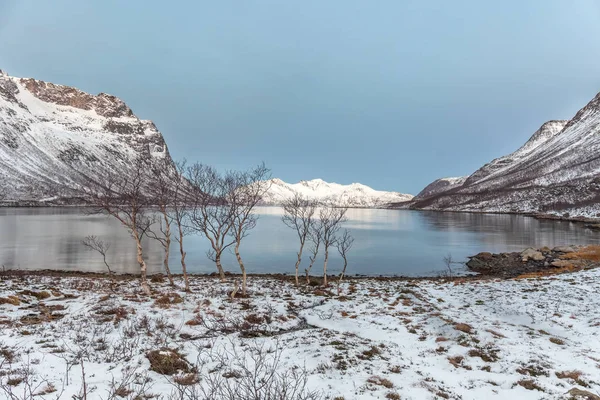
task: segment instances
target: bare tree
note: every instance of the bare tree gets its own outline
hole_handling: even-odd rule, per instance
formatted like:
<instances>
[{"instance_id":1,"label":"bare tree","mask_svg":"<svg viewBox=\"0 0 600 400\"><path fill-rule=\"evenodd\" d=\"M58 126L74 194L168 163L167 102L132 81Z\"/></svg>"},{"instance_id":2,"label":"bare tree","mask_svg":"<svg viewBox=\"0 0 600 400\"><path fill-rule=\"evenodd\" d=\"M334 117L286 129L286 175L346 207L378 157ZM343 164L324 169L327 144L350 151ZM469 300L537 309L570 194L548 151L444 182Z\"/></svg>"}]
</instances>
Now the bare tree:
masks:
<instances>
[{"instance_id":1,"label":"bare tree","mask_svg":"<svg viewBox=\"0 0 600 400\"><path fill-rule=\"evenodd\" d=\"M150 295L150 289L147 279L147 267L144 257L142 240L152 225L153 219L149 212L150 200L147 195L148 187L148 162L138 157L127 173L107 172L103 177L96 180L89 179L86 186L84 197L91 206L91 213L102 213L112 216L128 229L136 245L137 261L140 267L140 272L142 288L145 294Z\"/></svg>"},{"instance_id":2,"label":"bare tree","mask_svg":"<svg viewBox=\"0 0 600 400\"><path fill-rule=\"evenodd\" d=\"M310 239L311 230L313 226L316 209L316 203L296 193L293 197L283 202L283 206L284 214L282 218L283 223L290 228L295 230L300 242L300 247L297 253L297 260L295 266L295 282L297 287L299 284L299 267L301 263L303 250L307 239Z\"/></svg>"},{"instance_id":3,"label":"bare tree","mask_svg":"<svg viewBox=\"0 0 600 400\"><path fill-rule=\"evenodd\" d=\"M236 242L230 235L233 223L233 208L226 200L229 194L236 189L236 179L233 172L229 172L223 175L217 172L215 168L202 164L197 163L187 168L187 178L191 185L191 209L189 217L191 227L194 231L203 235L210 241L211 249L207 254L208 258L215 262L219 274L222 282L225 278L221 260L223 252Z\"/></svg>"},{"instance_id":4,"label":"bare tree","mask_svg":"<svg viewBox=\"0 0 600 400\"><path fill-rule=\"evenodd\" d=\"M190 197L190 186L185 177L186 169L186 160L175 163L176 174L175 175L173 185L172 199L170 213L170 217L177 230L175 238L179 245L180 259L186 292L190 292L189 279L185 259L187 254L184 250L184 237L190 232L190 228L186 223L189 217L189 206L191 202Z\"/></svg>"},{"instance_id":5,"label":"bare tree","mask_svg":"<svg viewBox=\"0 0 600 400\"><path fill-rule=\"evenodd\" d=\"M329 205L325 205L320 211L318 224L322 234L322 241L324 252L323 284L323 286L328 286L327 277L327 269L329 257L329 248L337 243L337 234L341 227L341 224L347 220L345 216L348 209L348 207L336 207L331 204Z\"/></svg>"},{"instance_id":6,"label":"bare tree","mask_svg":"<svg viewBox=\"0 0 600 400\"><path fill-rule=\"evenodd\" d=\"M340 238L339 237L336 244L339 253L343 260L343 267L338 280L337 287L338 295L340 295L340 286L343 279L345 275L348 263L347 255L352 246L354 242L354 239L346 228Z\"/></svg>"},{"instance_id":7,"label":"bare tree","mask_svg":"<svg viewBox=\"0 0 600 400\"><path fill-rule=\"evenodd\" d=\"M310 284L310 272L318 256L320 248L322 241L322 227L320 223L313 222L312 226L309 233L310 239L312 245L310 250L311 254L309 258L310 262L309 266L305 270L306 277L306 281L307 285Z\"/></svg>"},{"instance_id":8,"label":"bare tree","mask_svg":"<svg viewBox=\"0 0 600 400\"><path fill-rule=\"evenodd\" d=\"M107 253L110 248L110 244L98 238L97 236L92 235L87 237L83 240L82 244L89 249L98 252L102 256L104 264L108 271L110 277L114 285L114 272L110 266L107 261Z\"/></svg>"},{"instance_id":9,"label":"bare tree","mask_svg":"<svg viewBox=\"0 0 600 400\"><path fill-rule=\"evenodd\" d=\"M240 253L240 246L242 241L256 225L259 216L253 211L271 185L270 171L263 162L260 165L248 171L240 172L236 172L231 175L234 179L232 191L228 193L226 200L231 210L232 226L230 233L234 240L234 252L242 273L242 295L246 296L247 286L247 274L245 266Z\"/></svg>"},{"instance_id":10,"label":"bare tree","mask_svg":"<svg viewBox=\"0 0 600 400\"><path fill-rule=\"evenodd\" d=\"M172 204L173 200L174 182L175 177L174 166L171 160L166 157L154 163L150 166L150 187L153 205L156 206L160 215L158 219L158 232L152 229L148 230L147 235L160 243L164 250L164 255L163 264L168 279L171 286L175 286L172 274L169 265L169 260L172 237L171 226L172 220L169 212L169 208Z\"/></svg>"}]
</instances>

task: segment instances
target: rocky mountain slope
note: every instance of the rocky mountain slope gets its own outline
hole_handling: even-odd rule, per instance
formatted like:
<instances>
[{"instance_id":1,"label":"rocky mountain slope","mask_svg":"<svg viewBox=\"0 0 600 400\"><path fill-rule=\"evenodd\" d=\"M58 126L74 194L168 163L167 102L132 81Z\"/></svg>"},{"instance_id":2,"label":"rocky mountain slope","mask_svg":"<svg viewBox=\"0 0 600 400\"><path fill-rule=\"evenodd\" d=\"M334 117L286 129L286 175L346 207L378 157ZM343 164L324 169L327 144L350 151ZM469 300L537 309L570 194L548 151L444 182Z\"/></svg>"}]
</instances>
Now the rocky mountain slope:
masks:
<instances>
[{"instance_id":1,"label":"rocky mountain slope","mask_svg":"<svg viewBox=\"0 0 600 400\"><path fill-rule=\"evenodd\" d=\"M439 181L430 184L434 190L425 189L416 199L410 207L421 209L497 212L544 213L568 216L600 217L600 93L569 121L550 121L542 125L529 141L514 153L494 160L484 166L458 184L448 184L440 188Z\"/></svg>"},{"instance_id":2,"label":"rocky mountain slope","mask_svg":"<svg viewBox=\"0 0 600 400\"><path fill-rule=\"evenodd\" d=\"M425 187L414 199L415 201L420 199L424 199L432 196L449 190L462 185L468 177L466 176L464 177L451 177L441 178L434 181Z\"/></svg>"},{"instance_id":3,"label":"rocky mountain slope","mask_svg":"<svg viewBox=\"0 0 600 400\"><path fill-rule=\"evenodd\" d=\"M350 207L364 207L369 208L383 206L392 202L402 202L411 200L414 196L395 192L377 191L365 185L355 183L348 185L343 185L335 183L329 183L319 179L315 179L308 181L304 181L294 184L290 184L278 179L272 179L270 182L270 188L263 198L263 204L274 205L278 205L287 199L292 198L297 192L306 198L325 203L332 203L338 205L347 205Z\"/></svg>"},{"instance_id":4,"label":"rocky mountain slope","mask_svg":"<svg viewBox=\"0 0 600 400\"><path fill-rule=\"evenodd\" d=\"M110 170L124 173L137 157L151 159L170 157L163 137L151 121L140 120L122 100L107 94L90 95L74 88L36 80L12 77L0 71L0 181L4 199L22 202L59 202L87 179L100 176Z\"/></svg>"}]
</instances>

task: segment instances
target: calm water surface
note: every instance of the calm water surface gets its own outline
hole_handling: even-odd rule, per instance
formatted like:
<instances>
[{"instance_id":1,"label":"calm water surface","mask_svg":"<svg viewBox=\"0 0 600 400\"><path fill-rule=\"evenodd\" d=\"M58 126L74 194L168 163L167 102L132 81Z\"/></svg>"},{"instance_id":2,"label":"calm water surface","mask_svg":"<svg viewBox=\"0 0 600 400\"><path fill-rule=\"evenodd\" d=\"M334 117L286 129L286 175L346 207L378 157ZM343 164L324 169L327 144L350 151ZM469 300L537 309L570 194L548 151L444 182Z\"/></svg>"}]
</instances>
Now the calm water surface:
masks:
<instances>
[{"instance_id":1,"label":"calm water surface","mask_svg":"<svg viewBox=\"0 0 600 400\"><path fill-rule=\"evenodd\" d=\"M349 256L349 273L369 275L433 275L444 268L443 258L450 253L455 261L465 261L466 257L482 251L498 252L517 251L533 246L600 243L600 236L579 224L559 221L539 220L528 217L508 215L426 212L403 210L383 210L351 209L348 213L349 220L346 226L355 238L355 243ZM105 271L100 255L84 247L81 242L85 236L95 235L110 243L109 262L117 272L137 273L138 269L135 259L135 247L126 229L111 217L86 215L78 208L48 208L20 209L0 208L0 267L25 269L51 269L89 271ZM281 222L282 209L275 207L263 207L259 209L260 219L256 228L242 245L241 252L251 273L293 273L297 248L297 235ZM187 263L189 271L195 273L212 273L216 268L206 257L208 246L205 238L189 235L186 239ZM162 249L157 242L147 239L145 243L149 272L162 271ZM237 273L238 269L234 256L228 253L223 262L227 270ZM178 248L172 248L171 269L179 273ZM329 269L333 274L342 267L336 250ZM309 260L306 254L301 271Z\"/></svg>"}]
</instances>

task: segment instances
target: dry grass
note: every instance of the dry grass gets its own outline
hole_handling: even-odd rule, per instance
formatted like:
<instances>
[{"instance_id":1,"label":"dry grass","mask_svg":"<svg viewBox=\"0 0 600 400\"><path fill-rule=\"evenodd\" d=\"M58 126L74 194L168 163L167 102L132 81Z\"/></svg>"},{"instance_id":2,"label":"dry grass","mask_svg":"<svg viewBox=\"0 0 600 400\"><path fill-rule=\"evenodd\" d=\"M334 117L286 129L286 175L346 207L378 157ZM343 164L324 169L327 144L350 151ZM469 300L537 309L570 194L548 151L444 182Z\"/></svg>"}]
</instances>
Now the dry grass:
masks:
<instances>
[{"instance_id":1,"label":"dry grass","mask_svg":"<svg viewBox=\"0 0 600 400\"><path fill-rule=\"evenodd\" d=\"M175 304L179 304L183 302L183 299L179 294L175 293L168 293L161 296L155 301L155 305L161 308L170 308L170 306Z\"/></svg>"},{"instance_id":2,"label":"dry grass","mask_svg":"<svg viewBox=\"0 0 600 400\"><path fill-rule=\"evenodd\" d=\"M185 359L177 350L169 349L152 350L146 355L150 363L150 369L160 374L167 375L173 375L179 373L188 373L192 372L190 365Z\"/></svg>"},{"instance_id":3,"label":"dry grass","mask_svg":"<svg viewBox=\"0 0 600 400\"><path fill-rule=\"evenodd\" d=\"M174 382L175 382L180 385L187 386L195 385L196 384L200 381L197 373L185 373L187 374L178 375L174 377Z\"/></svg>"},{"instance_id":4,"label":"dry grass","mask_svg":"<svg viewBox=\"0 0 600 400\"><path fill-rule=\"evenodd\" d=\"M458 368L462 366L462 361L463 363L464 357L462 356L455 356L451 357L448 357L448 360L452 366L453 365L456 368Z\"/></svg>"},{"instance_id":5,"label":"dry grass","mask_svg":"<svg viewBox=\"0 0 600 400\"><path fill-rule=\"evenodd\" d=\"M530 379L523 379L519 381L515 384L521 386L528 390L535 390L539 391L544 392L544 389L537 384L534 380Z\"/></svg>"},{"instance_id":6,"label":"dry grass","mask_svg":"<svg viewBox=\"0 0 600 400\"><path fill-rule=\"evenodd\" d=\"M19 306L21 303L18 297L14 296L7 296L9 297L4 297L0 298L0 305L5 304L9 304L15 306Z\"/></svg>"},{"instance_id":7,"label":"dry grass","mask_svg":"<svg viewBox=\"0 0 600 400\"><path fill-rule=\"evenodd\" d=\"M564 267L554 268L550 268L539 271L522 274L516 277L515 279L533 279L547 276L580 271L584 267L573 265L575 264L570 264Z\"/></svg>"},{"instance_id":8,"label":"dry grass","mask_svg":"<svg viewBox=\"0 0 600 400\"><path fill-rule=\"evenodd\" d=\"M462 332L469 334L473 333L473 327L465 323L456 323L454 326L455 329Z\"/></svg>"},{"instance_id":9,"label":"dry grass","mask_svg":"<svg viewBox=\"0 0 600 400\"><path fill-rule=\"evenodd\" d=\"M380 386L390 389L394 387L394 384L389 380L388 379L377 376L372 376L366 381L369 383Z\"/></svg>"},{"instance_id":10,"label":"dry grass","mask_svg":"<svg viewBox=\"0 0 600 400\"><path fill-rule=\"evenodd\" d=\"M586 260L590 261L599 262L600 260L600 245L591 245L582 248L575 252L566 254L561 257L562 259L573 260Z\"/></svg>"},{"instance_id":11,"label":"dry grass","mask_svg":"<svg viewBox=\"0 0 600 400\"><path fill-rule=\"evenodd\" d=\"M523 366L517 369L516 372L522 375L530 376L534 377L545 376L549 376L549 375L548 371L541 366L539 365L534 364L530 364L530 365Z\"/></svg>"},{"instance_id":12,"label":"dry grass","mask_svg":"<svg viewBox=\"0 0 600 400\"><path fill-rule=\"evenodd\" d=\"M477 357L481 358L485 362L495 362L499 360L498 354L499 350L490 348L477 348L469 350L468 355L471 357Z\"/></svg>"},{"instance_id":13,"label":"dry grass","mask_svg":"<svg viewBox=\"0 0 600 400\"><path fill-rule=\"evenodd\" d=\"M504 336L503 334L491 329L486 329L487 332L491 334L496 338L506 338L505 334Z\"/></svg>"},{"instance_id":14,"label":"dry grass","mask_svg":"<svg viewBox=\"0 0 600 400\"><path fill-rule=\"evenodd\" d=\"M51 295L50 293L46 291L39 291L25 290L18 293L26 296L30 296L34 297L39 300L43 300L48 298L52 296Z\"/></svg>"},{"instance_id":15,"label":"dry grass","mask_svg":"<svg viewBox=\"0 0 600 400\"><path fill-rule=\"evenodd\" d=\"M570 370L572 371L568 371L556 372L555 374L557 378L562 379L570 379L572 380L579 385L585 387L589 387L589 385L586 381L581 378L583 374L583 372L578 370Z\"/></svg>"},{"instance_id":16,"label":"dry grass","mask_svg":"<svg viewBox=\"0 0 600 400\"><path fill-rule=\"evenodd\" d=\"M549 338L550 342L551 342L558 345L565 345L565 343L562 339L554 337L550 337L552 338Z\"/></svg>"},{"instance_id":17,"label":"dry grass","mask_svg":"<svg viewBox=\"0 0 600 400\"><path fill-rule=\"evenodd\" d=\"M579 380L583 373L582 371L576 370L571 370L573 371L569 371L557 372L555 373L558 378L561 379L568 379Z\"/></svg>"}]
</instances>

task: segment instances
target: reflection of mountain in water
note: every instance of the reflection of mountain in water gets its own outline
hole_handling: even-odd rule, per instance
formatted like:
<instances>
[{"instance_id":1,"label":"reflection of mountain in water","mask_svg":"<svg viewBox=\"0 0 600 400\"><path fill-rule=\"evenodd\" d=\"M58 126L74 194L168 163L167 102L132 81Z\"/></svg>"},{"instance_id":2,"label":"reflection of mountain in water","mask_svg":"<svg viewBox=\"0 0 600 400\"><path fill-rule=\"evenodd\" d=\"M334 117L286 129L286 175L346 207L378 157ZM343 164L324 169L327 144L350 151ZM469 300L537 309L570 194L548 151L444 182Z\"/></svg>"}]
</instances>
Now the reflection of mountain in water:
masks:
<instances>
[{"instance_id":1,"label":"reflection of mountain in water","mask_svg":"<svg viewBox=\"0 0 600 400\"><path fill-rule=\"evenodd\" d=\"M135 261L135 247L127 231L115 220L99 215L85 215L79 209L41 208L29 209L0 209L0 264L10 268L33 269L49 269L99 271L106 271L100 254L83 247L82 242L87 235L97 235L112 244L108 254L108 263L121 273L139 273L139 268ZM160 265L160 248L146 239L144 243L147 249L148 262L151 266Z\"/></svg>"},{"instance_id":2,"label":"reflection of mountain in water","mask_svg":"<svg viewBox=\"0 0 600 400\"><path fill-rule=\"evenodd\" d=\"M557 243L589 243L593 237L593 233L579 224L567 221L541 220L520 215L471 213L459 212L445 212L423 211L419 212L424 224L438 231L453 232L458 231L479 234L478 241L492 245L525 246L551 246Z\"/></svg>"}]
</instances>

